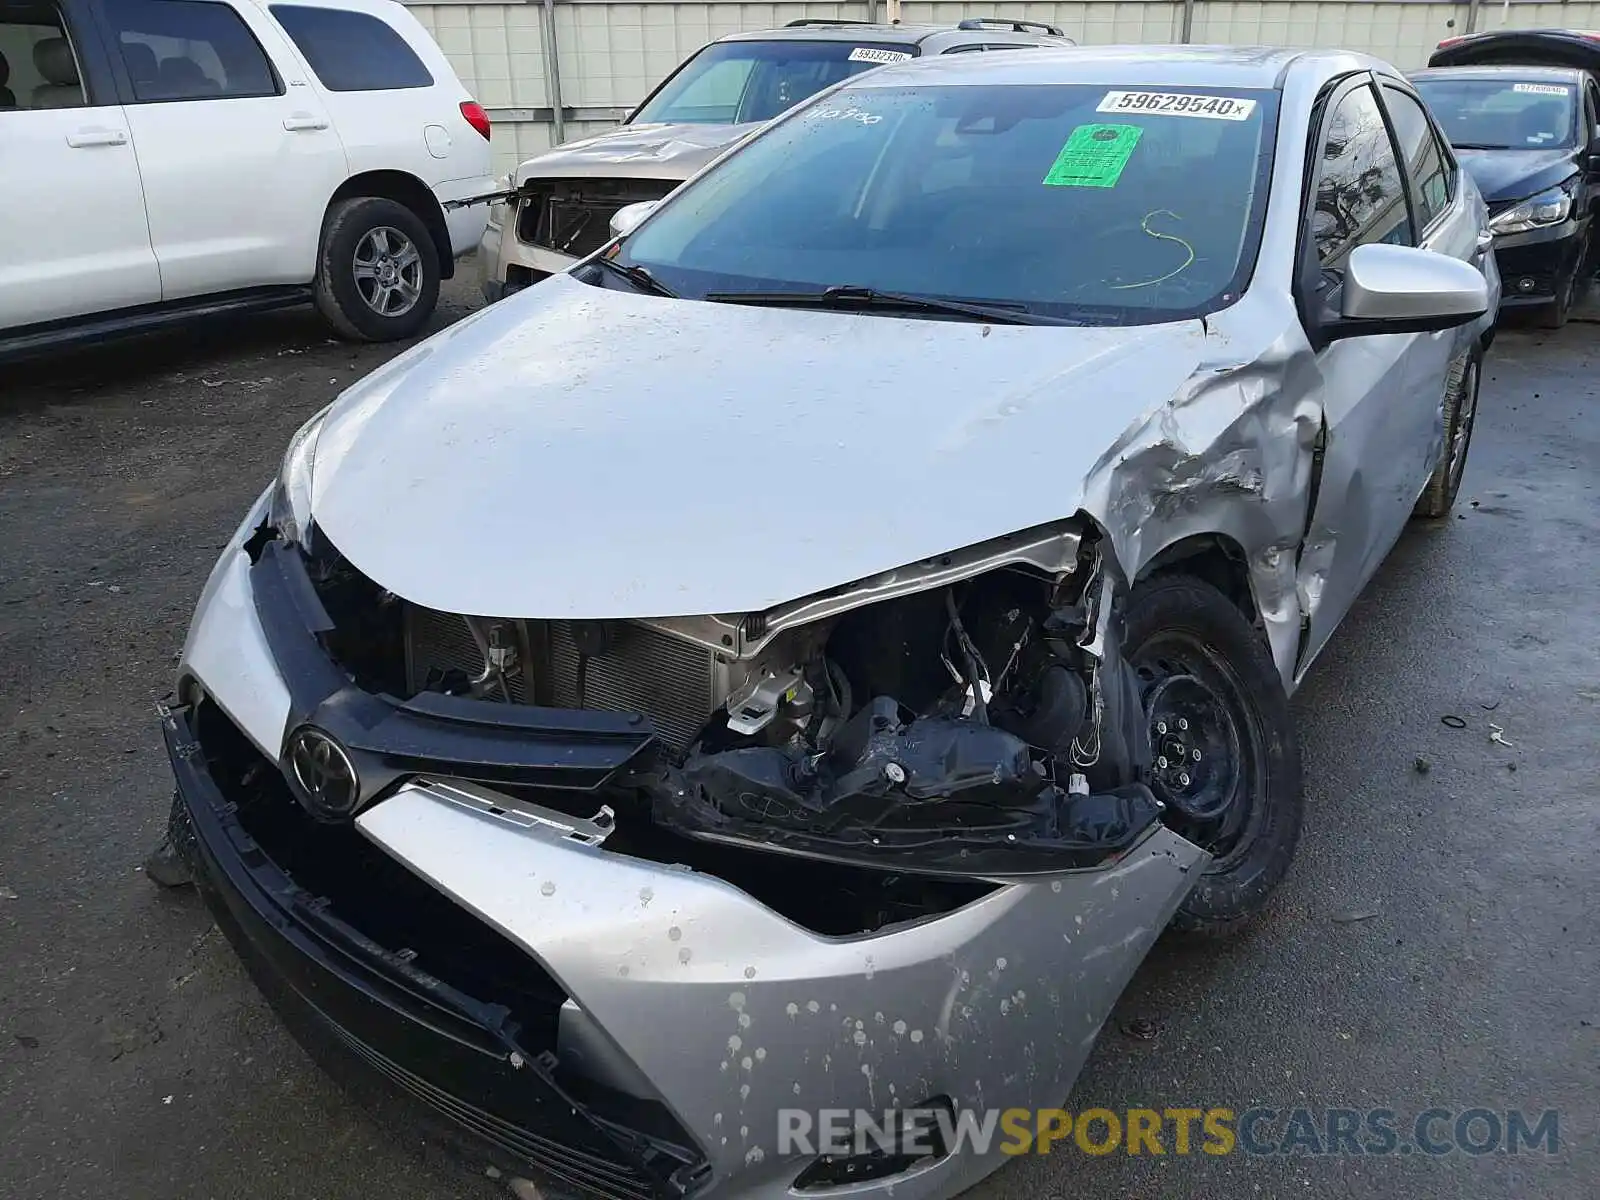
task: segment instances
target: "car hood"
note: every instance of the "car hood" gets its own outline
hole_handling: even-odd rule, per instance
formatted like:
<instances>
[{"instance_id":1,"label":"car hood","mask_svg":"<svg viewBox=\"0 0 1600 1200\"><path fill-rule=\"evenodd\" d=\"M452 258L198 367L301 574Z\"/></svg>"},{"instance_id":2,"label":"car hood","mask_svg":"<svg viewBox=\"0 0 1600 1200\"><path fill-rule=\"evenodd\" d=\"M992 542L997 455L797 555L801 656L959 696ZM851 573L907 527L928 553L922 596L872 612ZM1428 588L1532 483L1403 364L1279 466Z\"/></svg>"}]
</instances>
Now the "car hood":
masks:
<instances>
[{"instance_id":1,"label":"car hood","mask_svg":"<svg viewBox=\"0 0 1600 1200\"><path fill-rule=\"evenodd\" d=\"M1577 170L1572 149L1558 150L1459 150L1458 154L1463 165L1475 181L1487 203L1500 203L1524 199L1564 181Z\"/></svg>"},{"instance_id":2,"label":"car hood","mask_svg":"<svg viewBox=\"0 0 1600 1200\"><path fill-rule=\"evenodd\" d=\"M521 164L515 173L514 185L519 187L530 179L572 176L632 176L650 178L687 179L737 141L762 127L759 122L732 125L672 124L626 125L591 137L568 143Z\"/></svg>"},{"instance_id":3,"label":"car hood","mask_svg":"<svg viewBox=\"0 0 1600 1200\"><path fill-rule=\"evenodd\" d=\"M368 578L414 603L453 613L514 618L658 617L755 611L1071 514L1080 507L1085 476L1125 430L1174 396L1199 365L1207 341L1200 321L1117 329L1015 326L713 304L601 289L559 274L419 344L342 395L320 430L313 466L311 513L318 529Z\"/></svg>"}]
</instances>

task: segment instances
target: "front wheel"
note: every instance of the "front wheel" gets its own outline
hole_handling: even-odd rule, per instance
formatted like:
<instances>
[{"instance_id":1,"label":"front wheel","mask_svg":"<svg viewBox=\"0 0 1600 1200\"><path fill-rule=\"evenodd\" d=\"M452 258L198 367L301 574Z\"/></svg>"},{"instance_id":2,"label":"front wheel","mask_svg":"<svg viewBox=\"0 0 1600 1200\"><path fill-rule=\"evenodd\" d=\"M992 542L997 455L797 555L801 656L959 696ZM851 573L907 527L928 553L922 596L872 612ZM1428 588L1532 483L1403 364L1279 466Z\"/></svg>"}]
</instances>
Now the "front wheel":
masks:
<instances>
[{"instance_id":1,"label":"front wheel","mask_svg":"<svg viewBox=\"0 0 1600 1200\"><path fill-rule=\"evenodd\" d=\"M1127 656L1138 677L1149 726L1152 755L1152 791L1165 806L1164 823L1214 856L1172 921L1175 930L1211 934L1229 933L1260 911L1286 873L1299 839L1303 805L1300 755L1282 682L1266 645L1237 607L1214 586L1190 576L1170 573L1143 582L1132 590L1127 611Z\"/></svg>"},{"instance_id":2,"label":"front wheel","mask_svg":"<svg viewBox=\"0 0 1600 1200\"><path fill-rule=\"evenodd\" d=\"M1413 515L1428 518L1441 518L1449 515L1458 494L1468 454L1478 406L1482 361L1482 353L1474 349L1461 356L1452 366L1446 382L1444 454L1415 507Z\"/></svg>"},{"instance_id":3,"label":"front wheel","mask_svg":"<svg viewBox=\"0 0 1600 1200\"><path fill-rule=\"evenodd\" d=\"M410 337L420 330L436 308L441 276L438 252L426 226L414 212L394 200L371 196L348 199L331 207L324 225L315 284L315 303L326 320L346 339L362 341L388 341Z\"/></svg>"},{"instance_id":4,"label":"front wheel","mask_svg":"<svg viewBox=\"0 0 1600 1200\"><path fill-rule=\"evenodd\" d=\"M1588 283L1585 264L1589 256L1589 245L1587 238L1575 255L1571 274L1565 281L1557 280L1556 299L1538 310L1538 323L1542 328L1556 330L1563 328L1568 322L1572 311L1582 298Z\"/></svg>"}]
</instances>

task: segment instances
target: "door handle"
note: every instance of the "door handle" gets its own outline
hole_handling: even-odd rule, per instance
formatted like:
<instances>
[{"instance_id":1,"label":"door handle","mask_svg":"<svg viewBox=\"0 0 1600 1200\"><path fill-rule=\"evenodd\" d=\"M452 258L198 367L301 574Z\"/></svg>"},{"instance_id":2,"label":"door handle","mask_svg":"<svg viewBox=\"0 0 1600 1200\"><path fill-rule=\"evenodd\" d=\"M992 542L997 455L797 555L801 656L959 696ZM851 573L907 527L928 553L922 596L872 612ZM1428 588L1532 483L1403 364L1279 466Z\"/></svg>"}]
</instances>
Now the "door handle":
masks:
<instances>
[{"instance_id":1,"label":"door handle","mask_svg":"<svg viewBox=\"0 0 1600 1200\"><path fill-rule=\"evenodd\" d=\"M125 131L105 128L84 128L65 135L67 143L71 148L88 148L106 146L118 146L126 144L128 139Z\"/></svg>"},{"instance_id":2,"label":"door handle","mask_svg":"<svg viewBox=\"0 0 1600 1200\"><path fill-rule=\"evenodd\" d=\"M328 128L328 121L324 118L306 114L297 114L286 118L282 121L283 128L287 131L316 131Z\"/></svg>"}]
</instances>

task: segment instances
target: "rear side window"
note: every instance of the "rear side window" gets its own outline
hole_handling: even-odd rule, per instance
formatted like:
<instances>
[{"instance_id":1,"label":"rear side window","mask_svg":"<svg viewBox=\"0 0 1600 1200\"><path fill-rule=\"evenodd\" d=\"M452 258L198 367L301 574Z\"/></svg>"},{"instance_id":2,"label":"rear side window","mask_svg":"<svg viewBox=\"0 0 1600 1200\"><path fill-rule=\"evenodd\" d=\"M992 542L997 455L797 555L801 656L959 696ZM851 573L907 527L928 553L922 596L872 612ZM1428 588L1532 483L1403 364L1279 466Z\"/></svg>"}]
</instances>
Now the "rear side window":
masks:
<instances>
[{"instance_id":1,"label":"rear side window","mask_svg":"<svg viewBox=\"0 0 1600 1200\"><path fill-rule=\"evenodd\" d=\"M0 112L18 109L77 108L87 103L75 50L56 5L44 3L0 4Z\"/></svg>"},{"instance_id":2,"label":"rear side window","mask_svg":"<svg viewBox=\"0 0 1600 1200\"><path fill-rule=\"evenodd\" d=\"M402 36L382 20L361 12L291 5L274 6L270 10L292 39L324 87L339 92L394 90L431 87L435 79Z\"/></svg>"},{"instance_id":3,"label":"rear side window","mask_svg":"<svg viewBox=\"0 0 1600 1200\"><path fill-rule=\"evenodd\" d=\"M1418 206L1417 227L1424 230L1448 207L1450 196L1448 172L1432 125L1420 104L1409 95L1393 88L1385 87L1384 92L1400 154L1405 163Z\"/></svg>"},{"instance_id":4,"label":"rear side window","mask_svg":"<svg viewBox=\"0 0 1600 1200\"><path fill-rule=\"evenodd\" d=\"M1356 246L1374 243L1413 245L1408 207L1402 177L1389 133L1371 88L1363 85L1342 98L1328 125L1320 154L1312 232L1320 263L1325 269L1342 270L1349 254Z\"/></svg>"},{"instance_id":5,"label":"rear side window","mask_svg":"<svg viewBox=\"0 0 1600 1200\"><path fill-rule=\"evenodd\" d=\"M104 9L137 101L150 102L256 97L282 94L279 81L263 50L239 15L229 5L198 0L104 0Z\"/></svg>"}]
</instances>

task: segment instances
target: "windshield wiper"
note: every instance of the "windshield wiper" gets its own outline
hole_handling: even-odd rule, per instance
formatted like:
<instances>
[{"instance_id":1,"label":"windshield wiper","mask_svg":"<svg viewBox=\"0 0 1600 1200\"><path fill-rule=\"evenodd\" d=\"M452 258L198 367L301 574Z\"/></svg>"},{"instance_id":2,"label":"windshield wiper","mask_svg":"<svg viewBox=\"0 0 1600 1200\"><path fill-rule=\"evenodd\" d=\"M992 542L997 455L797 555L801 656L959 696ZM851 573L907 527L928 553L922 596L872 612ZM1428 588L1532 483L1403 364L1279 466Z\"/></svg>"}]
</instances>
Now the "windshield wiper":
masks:
<instances>
[{"instance_id":1,"label":"windshield wiper","mask_svg":"<svg viewBox=\"0 0 1600 1200\"><path fill-rule=\"evenodd\" d=\"M1452 141L1452 148L1466 150L1505 150L1514 149L1511 146Z\"/></svg>"},{"instance_id":2,"label":"windshield wiper","mask_svg":"<svg viewBox=\"0 0 1600 1200\"><path fill-rule=\"evenodd\" d=\"M841 310L868 310L934 313L968 317L1000 324L1029 325L1073 325L1077 322L1047 317L1029 312L1025 307L969 303L882 291L866 287L847 285L837 285L813 292L756 291L744 292L711 292L702 297L708 302L778 307L812 307Z\"/></svg>"},{"instance_id":3,"label":"windshield wiper","mask_svg":"<svg viewBox=\"0 0 1600 1200\"><path fill-rule=\"evenodd\" d=\"M669 298L678 298L677 294L658 280L648 269L638 265L623 264L602 256L591 260L593 265L607 269L620 276L635 286L638 290Z\"/></svg>"}]
</instances>

